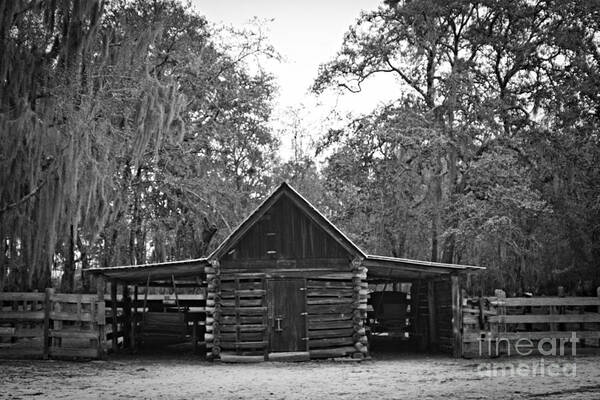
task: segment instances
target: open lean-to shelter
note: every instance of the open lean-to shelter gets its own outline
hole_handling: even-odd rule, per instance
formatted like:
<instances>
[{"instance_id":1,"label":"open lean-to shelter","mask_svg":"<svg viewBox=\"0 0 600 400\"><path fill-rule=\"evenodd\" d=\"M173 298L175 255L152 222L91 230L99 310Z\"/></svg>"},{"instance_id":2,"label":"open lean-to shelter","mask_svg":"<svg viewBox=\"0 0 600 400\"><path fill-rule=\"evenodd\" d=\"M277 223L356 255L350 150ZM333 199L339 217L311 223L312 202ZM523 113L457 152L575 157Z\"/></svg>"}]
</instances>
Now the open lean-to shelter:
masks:
<instances>
[{"instance_id":1,"label":"open lean-to shelter","mask_svg":"<svg viewBox=\"0 0 600 400\"><path fill-rule=\"evenodd\" d=\"M123 331L123 343L132 347L152 334L192 338L195 344L204 338L208 356L226 361L297 360L346 356L363 359L368 353L370 334L397 335L413 344L416 349L441 351L461 356L461 300L460 275L480 267L411 260L366 254L287 183L283 183L206 258L165 263L92 269L88 271L101 281L111 281L112 307L116 316L116 285L122 285L125 320L124 328L117 327L117 318L112 318L113 329ZM194 302L193 296L176 295L170 306L149 306L148 288L153 286L186 287L200 290L202 304ZM143 306L138 296L138 287L145 287ZM134 287L134 299L130 296L129 286ZM119 346L113 334L113 347Z\"/></svg>"}]
</instances>

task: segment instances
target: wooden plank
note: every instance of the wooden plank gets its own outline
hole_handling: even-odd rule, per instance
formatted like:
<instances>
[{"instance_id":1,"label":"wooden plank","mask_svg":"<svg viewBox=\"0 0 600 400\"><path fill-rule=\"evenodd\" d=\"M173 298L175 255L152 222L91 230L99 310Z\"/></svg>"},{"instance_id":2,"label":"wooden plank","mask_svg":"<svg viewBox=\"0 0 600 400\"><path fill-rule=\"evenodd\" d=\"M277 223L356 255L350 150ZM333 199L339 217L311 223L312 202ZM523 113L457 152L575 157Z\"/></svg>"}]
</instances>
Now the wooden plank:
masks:
<instances>
[{"instance_id":1,"label":"wooden plank","mask_svg":"<svg viewBox=\"0 0 600 400\"><path fill-rule=\"evenodd\" d=\"M239 316L239 324L236 316L227 315L229 316L222 316L220 321L222 325L254 324L263 323L263 315L251 316Z\"/></svg>"},{"instance_id":2,"label":"wooden plank","mask_svg":"<svg viewBox=\"0 0 600 400\"><path fill-rule=\"evenodd\" d=\"M523 338L534 340L539 340L547 338L552 339L557 338L571 338L574 332L578 339L600 339L600 331L539 331L537 332L501 332L497 334L497 338L503 338L511 340L517 340Z\"/></svg>"},{"instance_id":3,"label":"wooden plank","mask_svg":"<svg viewBox=\"0 0 600 400\"><path fill-rule=\"evenodd\" d=\"M220 340L226 342L251 342L262 341L264 340L264 336L262 331L256 332L225 332L221 331L220 336Z\"/></svg>"},{"instance_id":4,"label":"wooden plank","mask_svg":"<svg viewBox=\"0 0 600 400\"><path fill-rule=\"evenodd\" d=\"M310 339L329 338L343 337L345 338L351 336L354 332L354 328L347 328L343 329L331 329L313 330L309 330L308 335Z\"/></svg>"},{"instance_id":5,"label":"wooden plank","mask_svg":"<svg viewBox=\"0 0 600 400\"><path fill-rule=\"evenodd\" d=\"M508 307L543 306L600 306L600 298L596 297L533 297L529 298L517 297L512 298L498 299L490 302L493 305Z\"/></svg>"},{"instance_id":6,"label":"wooden plank","mask_svg":"<svg viewBox=\"0 0 600 400\"><path fill-rule=\"evenodd\" d=\"M224 315L237 315L235 314L244 315L250 315L261 314L267 311L267 307L241 307L237 308L233 307L222 307L220 312Z\"/></svg>"},{"instance_id":7,"label":"wooden plank","mask_svg":"<svg viewBox=\"0 0 600 400\"><path fill-rule=\"evenodd\" d=\"M227 298L236 296L242 298L246 298L261 297L265 295L267 291L260 289L249 289L245 290L241 289L239 290L221 290L221 297L223 298L227 297Z\"/></svg>"},{"instance_id":8,"label":"wooden plank","mask_svg":"<svg viewBox=\"0 0 600 400\"><path fill-rule=\"evenodd\" d=\"M0 301L36 301L43 302L45 298L45 292L0 292Z\"/></svg>"},{"instance_id":9,"label":"wooden plank","mask_svg":"<svg viewBox=\"0 0 600 400\"><path fill-rule=\"evenodd\" d=\"M222 325L220 329L221 329L222 332L234 332L239 330L241 332L261 332L265 330L267 326L260 324L249 324L245 325L243 324L239 325L237 324L232 324L230 325Z\"/></svg>"},{"instance_id":10,"label":"wooden plank","mask_svg":"<svg viewBox=\"0 0 600 400\"><path fill-rule=\"evenodd\" d=\"M350 289L354 288L354 284L352 282L352 276L348 279L344 280L322 280L322 281L310 279L306 281L306 286L308 290L315 289Z\"/></svg>"},{"instance_id":11,"label":"wooden plank","mask_svg":"<svg viewBox=\"0 0 600 400\"><path fill-rule=\"evenodd\" d=\"M5 311L0 313L0 320L5 321L43 321L45 316L44 315L44 311Z\"/></svg>"},{"instance_id":12,"label":"wooden plank","mask_svg":"<svg viewBox=\"0 0 600 400\"><path fill-rule=\"evenodd\" d=\"M268 360L276 362L291 362L310 361L310 353L307 351L303 352L273 352L268 354Z\"/></svg>"},{"instance_id":13,"label":"wooden plank","mask_svg":"<svg viewBox=\"0 0 600 400\"><path fill-rule=\"evenodd\" d=\"M584 314L539 314L517 315L503 315L491 316L487 319L491 323L593 323L600 322L600 314L596 313L586 313Z\"/></svg>"},{"instance_id":14,"label":"wooden plank","mask_svg":"<svg viewBox=\"0 0 600 400\"><path fill-rule=\"evenodd\" d=\"M93 315L90 313L81 313L81 315L77 315L76 313L66 312L50 311L50 319L54 320L65 321L76 321L89 322L94 321Z\"/></svg>"},{"instance_id":15,"label":"wooden plank","mask_svg":"<svg viewBox=\"0 0 600 400\"><path fill-rule=\"evenodd\" d=\"M18 327L17 327L13 336L19 338L44 338L44 327L42 326L38 326L34 328Z\"/></svg>"},{"instance_id":16,"label":"wooden plank","mask_svg":"<svg viewBox=\"0 0 600 400\"><path fill-rule=\"evenodd\" d=\"M16 328L12 327L0 327L0 336L6 337L10 337L15 336L15 332Z\"/></svg>"},{"instance_id":17,"label":"wooden plank","mask_svg":"<svg viewBox=\"0 0 600 400\"><path fill-rule=\"evenodd\" d=\"M220 346L224 349L235 349L240 348L238 349L262 348L268 344L266 341L244 342L232 342L222 341Z\"/></svg>"},{"instance_id":18,"label":"wooden plank","mask_svg":"<svg viewBox=\"0 0 600 400\"><path fill-rule=\"evenodd\" d=\"M316 358L329 358L342 357L355 352L357 350L352 346L344 346L346 347L341 347L326 349L311 349L309 352L311 359Z\"/></svg>"},{"instance_id":19,"label":"wooden plank","mask_svg":"<svg viewBox=\"0 0 600 400\"><path fill-rule=\"evenodd\" d=\"M337 313L341 314L348 313L352 312L353 308L351 305L343 304L335 304L331 305L307 305L307 311L310 317L311 314L332 314Z\"/></svg>"},{"instance_id":20,"label":"wooden plank","mask_svg":"<svg viewBox=\"0 0 600 400\"><path fill-rule=\"evenodd\" d=\"M479 318L470 314L463 314L463 325L475 325L479 326Z\"/></svg>"},{"instance_id":21,"label":"wooden plank","mask_svg":"<svg viewBox=\"0 0 600 400\"><path fill-rule=\"evenodd\" d=\"M354 344L353 337L347 337L345 338L334 338L312 339L309 341L312 349L316 348L341 346Z\"/></svg>"},{"instance_id":22,"label":"wooden plank","mask_svg":"<svg viewBox=\"0 0 600 400\"><path fill-rule=\"evenodd\" d=\"M73 294L57 293L53 293L51 297L51 301L55 302L72 303L91 303L97 300L97 296L90 294Z\"/></svg>"},{"instance_id":23,"label":"wooden plank","mask_svg":"<svg viewBox=\"0 0 600 400\"><path fill-rule=\"evenodd\" d=\"M317 321L309 322L309 330L311 331L323 329L349 328L353 327L353 319L345 319L347 320L324 321Z\"/></svg>"},{"instance_id":24,"label":"wooden plank","mask_svg":"<svg viewBox=\"0 0 600 400\"><path fill-rule=\"evenodd\" d=\"M353 288L353 284L351 281L337 280L339 281L323 280L310 280L310 278L307 282L307 286L308 290L314 289L331 288L341 288L339 289Z\"/></svg>"},{"instance_id":25,"label":"wooden plank","mask_svg":"<svg viewBox=\"0 0 600 400\"><path fill-rule=\"evenodd\" d=\"M206 300L206 296L203 292L199 294L178 294L179 302L186 301L195 301ZM164 300L174 300L174 296L170 295L160 294L147 294L147 301L158 301L162 302ZM111 295L109 294L102 296L106 302L111 302ZM122 295L117 293L117 300L118 306L122 306L118 303L122 303ZM172 288L172 283L170 280L167 285ZM142 302L141 298L138 302Z\"/></svg>"},{"instance_id":26,"label":"wooden plank","mask_svg":"<svg viewBox=\"0 0 600 400\"><path fill-rule=\"evenodd\" d=\"M240 297L232 299L221 299L220 303L222 307L238 307L236 306L245 307L256 307L262 305L262 299L257 299L239 298Z\"/></svg>"},{"instance_id":27,"label":"wooden plank","mask_svg":"<svg viewBox=\"0 0 600 400\"><path fill-rule=\"evenodd\" d=\"M264 355L249 356L247 355L238 355L234 353L221 353L220 358L221 362L228 363L254 363L266 361Z\"/></svg>"},{"instance_id":28,"label":"wooden plank","mask_svg":"<svg viewBox=\"0 0 600 400\"><path fill-rule=\"evenodd\" d=\"M239 290L236 286L234 282L222 282L221 285L221 290L223 291L246 290L259 290L263 287L261 281L256 281L258 282L240 282Z\"/></svg>"},{"instance_id":29,"label":"wooden plank","mask_svg":"<svg viewBox=\"0 0 600 400\"><path fill-rule=\"evenodd\" d=\"M351 312L345 313L322 314L308 314L308 323L314 323L328 321L342 321L351 320L353 316Z\"/></svg>"},{"instance_id":30,"label":"wooden plank","mask_svg":"<svg viewBox=\"0 0 600 400\"><path fill-rule=\"evenodd\" d=\"M250 270L254 271L279 270L307 270L314 269L344 270L348 269L348 258L331 258L315 257L317 258L283 259L263 259L253 260L249 259L237 260L223 260L221 264L223 275L229 274L234 271L246 271Z\"/></svg>"},{"instance_id":31,"label":"wooden plank","mask_svg":"<svg viewBox=\"0 0 600 400\"><path fill-rule=\"evenodd\" d=\"M320 305L339 304L343 304L351 306L353 302L353 298L321 298L323 297L315 298L310 298L310 296L307 300L307 305Z\"/></svg>"},{"instance_id":32,"label":"wooden plank","mask_svg":"<svg viewBox=\"0 0 600 400\"><path fill-rule=\"evenodd\" d=\"M74 339L97 339L98 333L94 331L88 330L64 330L49 329L49 337L67 338Z\"/></svg>"},{"instance_id":33,"label":"wooden plank","mask_svg":"<svg viewBox=\"0 0 600 400\"><path fill-rule=\"evenodd\" d=\"M307 290L307 296L310 297L352 297L355 291L351 288L336 288L328 289L324 290L319 288L310 288L310 286Z\"/></svg>"}]
</instances>

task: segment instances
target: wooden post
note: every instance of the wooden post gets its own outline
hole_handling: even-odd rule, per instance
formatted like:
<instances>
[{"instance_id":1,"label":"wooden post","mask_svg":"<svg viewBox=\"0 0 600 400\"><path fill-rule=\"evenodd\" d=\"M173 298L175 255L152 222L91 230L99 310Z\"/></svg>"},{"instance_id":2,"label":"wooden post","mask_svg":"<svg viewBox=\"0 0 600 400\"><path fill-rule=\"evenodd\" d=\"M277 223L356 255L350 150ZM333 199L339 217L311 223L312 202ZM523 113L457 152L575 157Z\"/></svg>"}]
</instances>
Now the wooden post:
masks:
<instances>
[{"instance_id":1,"label":"wooden post","mask_svg":"<svg viewBox=\"0 0 600 400\"><path fill-rule=\"evenodd\" d=\"M43 344L43 358L48 360L51 343L50 332L50 323L51 301L51 297L54 293L54 288L47 288L45 292L44 309L44 321Z\"/></svg>"},{"instance_id":2,"label":"wooden post","mask_svg":"<svg viewBox=\"0 0 600 400\"><path fill-rule=\"evenodd\" d=\"M98 299L99 305L99 313L105 313L104 303L105 281L104 277L100 276L96 276L96 288ZM106 339L105 324L99 324L98 329L98 357L102 359L106 357Z\"/></svg>"},{"instance_id":3,"label":"wooden post","mask_svg":"<svg viewBox=\"0 0 600 400\"><path fill-rule=\"evenodd\" d=\"M435 284L433 280L427 280L427 292L428 314L428 344L430 350L436 350L437 344L437 330L436 321L435 298Z\"/></svg>"},{"instance_id":4,"label":"wooden post","mask_svg":"<svg viewBox=\"0 0 600 400\"><path fill-rule=\"evenodd\" d=\"M138 292L138 286L134 284L134 295L132 303L133 310L131 316L131 328L130 332L131 348L131 352L135 352L137 348L136 341L137 314Z\"/></svg>"},{"instance_id":5,"label":"wooden post","mask_svg":"<svg viewBox=\"0 0 600 400\"><path fill-rule=\"evenodd\" d=\"M452 308L452 318L453 340L453 355L456 359L462 356L462 305L460 295L459 277L454 273L451 277L451 286Z\"/></svg>"},{"instance_id":6,"label":"wooden post","mask_svg":"<svg viewBox=\"0 0 600 400\"><path fill-rule=\"evenodd\" d=\"M128 284L125 282L122 283L123 311L124 324L123 329L123 348L127 348L131 346L130 329L131 331L131 301Z\"/></svg>"},{"instance_id":7,"label":"wooden post","mask_svg":"<svg viewBox=\"0 0 600 400\"><path fill-rule=\"evenodd\" d=\"M118 339L117 334L118 330L117 315L117 282L114 278L110 283L111 289L110 287L111 297L111 312L112 316L111 320L112 332L111 336L112 348L113 353L116 353L118 350Z\"/></svg>"}]
</instances>

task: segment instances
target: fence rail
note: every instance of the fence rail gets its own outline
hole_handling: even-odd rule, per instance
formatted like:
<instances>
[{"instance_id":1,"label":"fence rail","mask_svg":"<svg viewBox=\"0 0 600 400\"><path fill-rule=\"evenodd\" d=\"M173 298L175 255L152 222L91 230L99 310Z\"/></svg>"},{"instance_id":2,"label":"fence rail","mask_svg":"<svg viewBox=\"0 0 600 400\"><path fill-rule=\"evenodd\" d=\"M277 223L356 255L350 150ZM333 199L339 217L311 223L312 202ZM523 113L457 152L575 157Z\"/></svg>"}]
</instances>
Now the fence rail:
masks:
<instances>
[{"instance_id":1,"label":"fence rail","mask_svg":"<svg viewBox=\"0 0 600 400\"><path fill-rule=\"evenodd\" d=\"M106 341L104 331L105 319L105 304L103 300L99 300L97 295L54 293L54 289L48 289L43 293L5 292L0 294L0 357L37 357L41 358L56 357L101 358L105 353Z\"/></svg>"},{"instance_id":2,"label":"fence rail","mask_svg":"<svg viewBox=\"0 0 600 400\"><path fill-rule=\"evenodd\" d=\"M542 340L551 345L553 340L561 339L571 347L567 351L573 351L571 346L584 347L599 347L600 341L600 287L597 297L523 297L506 298L500 290L498 296L467 299L463 310L462 323L463 339L462 352L465 357L512 355L516 353L516 346L530 343L534 353L545 351L544 344L538 346Z\"/></svg>"}]
</instances>

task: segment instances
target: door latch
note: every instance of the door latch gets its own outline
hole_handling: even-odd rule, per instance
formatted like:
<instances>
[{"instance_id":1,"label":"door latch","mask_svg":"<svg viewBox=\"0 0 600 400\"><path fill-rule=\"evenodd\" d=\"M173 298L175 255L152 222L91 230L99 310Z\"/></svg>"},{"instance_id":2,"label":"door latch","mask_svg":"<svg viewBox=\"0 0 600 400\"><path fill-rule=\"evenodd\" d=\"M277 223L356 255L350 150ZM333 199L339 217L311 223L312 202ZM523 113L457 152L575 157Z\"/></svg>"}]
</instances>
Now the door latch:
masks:
<instances>
[{"instance_id":1,"label":"door latch","mask_svg":"<svg viewBox=\"0 0 600 400\"><path fill-rule=\"evenodd\" d=\"M276 326L274 330L277 332L282 332L283 330L281 326L281 324L282 318L275 318Z\"/></svg>"}]
</instances>

